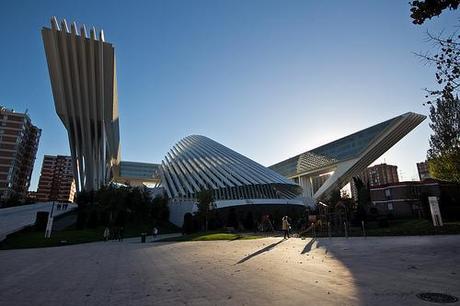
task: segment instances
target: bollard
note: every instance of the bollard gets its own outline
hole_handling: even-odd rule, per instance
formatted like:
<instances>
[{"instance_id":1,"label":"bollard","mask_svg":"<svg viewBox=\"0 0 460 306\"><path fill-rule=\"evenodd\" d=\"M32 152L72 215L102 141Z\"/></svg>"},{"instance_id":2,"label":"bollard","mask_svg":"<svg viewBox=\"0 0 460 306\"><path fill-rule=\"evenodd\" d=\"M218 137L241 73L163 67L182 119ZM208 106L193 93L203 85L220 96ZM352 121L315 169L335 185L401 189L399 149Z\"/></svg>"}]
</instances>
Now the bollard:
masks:
<instances>
[{"instance_id":1,"label":"bollard","mask_svg":"<svg viewBox=\"0 0 460 306\"><path fill-rule=\"evenodd\" d=\"M361 223L362 225L363 236L366 237L365 224L363 219Z\"/></svg>"},{"instance_id":2,"label":"bollard","mask_svg":"<svg viewBox=\"0 0 460 306\"><path fill-rule=\"evenodd\" d=\"M345 237L348 238L348 230L346 222L344 222Z\"/></svg>"},{"instance_id":3,"label":"bollard","mask_svg":"<svg viewBox=\"0 0 460 306\"><path fill-rule=\"evenodd\" d=\"M330 239L331 237L331 228L329 220L328 222L328 235Z\"/></svg>"}]
</instances>

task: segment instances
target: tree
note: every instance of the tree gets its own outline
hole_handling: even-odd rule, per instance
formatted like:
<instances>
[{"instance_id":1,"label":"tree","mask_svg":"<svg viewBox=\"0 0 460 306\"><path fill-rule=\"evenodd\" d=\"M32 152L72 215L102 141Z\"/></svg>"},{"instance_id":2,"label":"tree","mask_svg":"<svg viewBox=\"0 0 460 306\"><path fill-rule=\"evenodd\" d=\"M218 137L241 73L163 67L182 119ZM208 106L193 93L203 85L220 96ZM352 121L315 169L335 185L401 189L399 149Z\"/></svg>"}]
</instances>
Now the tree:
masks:
<instances>
[{"instance_id":1,"label":"tree","mask_svg":"<svg viewBox=\"0 0 460 306\"><path fill-rule=\"evenodd\" d=\"M430 137L430 148L427 153L427 156L430 174L434 177L438 179L450 181L460 182L460 100L456 97L447 94L438 100L430 107L430 126L434 133Z\"/></svg>"},{"instance_id":2,"label":"tree","mask_svg":"<svg viewBox=\"0 0 460 306\"><path fill-rule=\"evenodd\" d=\"M460 45L459 36L455 33L449 36L438 35L434 35L428 32L428 41L432 43L434 48L435 52L426 52L425 54L415 53L420 57L425 60L427 64L433 64L436 69L435 75L437 84L442 87L439 89L426 89L427 93L426 98L429 98L427 104L431 104L438 99L448 94L452 94L458 90L460 85ZM435 16L439 16L445 9L456 10L460 4L460 0L428 0L422 1L416 0L409 2L411 9L411 16L414 24L423 24L426 19L430 19Z\"/></svg>"},{"instance_id":3,"label":"tree","mask_svg":"<svg viewBox=\"0 0 460 306\"><path fill-rule=\"evenodd\" d=\"M420 25L424 23L426 19L430 19L435 16L439 16L445 9L453 10L457 9L460 3L460 0L427 0L423 1L413 1L408 3L411 5L411 18L413 19L412 23Z\"/></svg>"},{"instance_id":4,"label":"tree","mask_svg":"<svg viewBox=\"0 0 460 306\"><path fill-rule=\"evenodd\" d=\"M353 177L353 180L357 190L357 197L356 218L360 221L367 221L367 211L368 205L370 202L370 191L369 189L359 177Z\"/></svg>"},{"instance_id":5,"label":"tree","mask_svg":"<svg viewBox=\"0 0 460 306\"><path fill-rule=\"evenodd\" d=\"M451 36L434 35L430 33L427 33L428 39L433 45L433 51L422 53L414 53L418 56L428 65L434 65L436 70L435 75L436 83L441 87L433 89L425 89L427 93L425 97L429 106L435 103L440 99L455 95L455 93L459 91L460 87L460 35L449 35Z\"/></svg>"},{"instance_id":6,"label":"tree","mask_svg":"<svg viewBox=\"0 0 460 306\"><path fill-rule=\"evenodd\" d=\"M169 219L170 212L169 211L168 200L166 197L162 196L158 196L153 199L152 204L152 216L154 220L163 221L168 221Z\"/></svg>"},{"instance_id":7,"label":"tree","mask_svg":"<svg viewBox=\"0 0 460 306\"><path fill-rule=\"evenodd\" d=\"M447 153L437 158L429 159L429 171L431 176L438 179L446 181L450 181L460 183L460 150L457 150L457 152L451 153Z\"/></svg>"},{"instance_id":8,"label":"tree","mask_svg":"<svg viewBox=\"0 0 460 306\"><path fill-rule=\"evenodd\" d=\"M149 195L144 189L135 187L122 187L114 185L104 186L96 191L84 192L80 192L77 197L78 209L78 218L77 223L80 229L87 225L95 227L101 225L106 226L110 225L123 226L127 224L146 225L150 224L152 215L153 205ZM167 218L169 213L162 203L159 219Z\"/></svg>"},{"instance_id":9,"label":"tree","mask_svg":"<svg viewBox=\"0 0 460 306\"><path fill-rule=\"evenodd\" d=\"M430 108L430 121L431 119L430 127L433 131L434 134L430 136L430 149L428 154L435 157L443 153L448 152L455 151L456 148L460 147L460 102L458 98L451 95L447 95L440 99L433 105Z\"/></svg>"},{"instance_id":10,"label":"tree","mask_svg":"<svg viewBox=\"0 0 460 306\"><path fill-rule=\"evenodd\" d=\"M197 206L198 210L196 214L204 220L204 226L206 232L208 229L208 219L211 212L215 207L215 205L213 195L211 190L202 190L204 191L200 191L197 195Z\"/></svg>"}]
</instances>

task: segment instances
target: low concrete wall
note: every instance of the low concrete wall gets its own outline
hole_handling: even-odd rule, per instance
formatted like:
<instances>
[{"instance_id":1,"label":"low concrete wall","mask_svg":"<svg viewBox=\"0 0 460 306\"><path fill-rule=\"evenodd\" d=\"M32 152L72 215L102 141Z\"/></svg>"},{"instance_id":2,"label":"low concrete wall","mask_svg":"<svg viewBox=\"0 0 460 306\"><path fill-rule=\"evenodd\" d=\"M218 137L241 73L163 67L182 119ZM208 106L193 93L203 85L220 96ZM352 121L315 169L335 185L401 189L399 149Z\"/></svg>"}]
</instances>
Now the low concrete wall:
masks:
<instances>
[{"instance_id":1,"label":"low concrete wall","mask_svg":"<svg viewBox=\"0 0 460 306\"><path fill-rule=\"evenodd\" d=\"M170 214L169 221L179 227L182 227L183 223L184 215L187 213L192 213L196 211L197 209L194 201L170 201L168 205L169 206Z\"/></svg>"},{"instance_id":2,"label":"low concrete wall","mask_svg":"<svg viewBox=\"0 0 460 306\"><path fill-rule=\"evenodd\" d=\"M18 206L7 208L0 209L0 242L4 239L9 235L35 223L36 215L37 211L45 211L50 212L52 207L52 202L44 202L40 203ZM55 206L53 214L55 217L67 212L71 211L77 208L77 204L68 204L66 211L65 209L57 210L57 205ZM61 204L61 203L56 202L56 204Z\"/></svg>"}]
</instances>

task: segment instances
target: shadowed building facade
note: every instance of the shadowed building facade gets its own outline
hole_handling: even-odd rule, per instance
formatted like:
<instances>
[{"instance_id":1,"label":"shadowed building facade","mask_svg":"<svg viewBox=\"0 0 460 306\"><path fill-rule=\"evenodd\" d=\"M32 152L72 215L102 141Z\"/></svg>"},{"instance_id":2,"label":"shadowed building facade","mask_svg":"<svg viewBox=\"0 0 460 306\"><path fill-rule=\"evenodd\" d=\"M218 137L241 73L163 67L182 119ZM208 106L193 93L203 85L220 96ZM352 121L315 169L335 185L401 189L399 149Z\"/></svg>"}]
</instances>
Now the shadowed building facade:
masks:
<instances>
[{"instance_id":1,"label":"shadowed building facade","mask_svg":"<svg viewBox=\"0 0 460 306\"><path fill-rule=\"evenodd\" d=\"M67 130L72 158L72 167L78 190L94 190L109 182L116 174L120 158L118 101L117 92L116 69L114 48L111 43L106 42L102 30L97 34L94 28L88 32L84 25L78 30L76 23L72 23L69 27L65 19L59 24L56 18L51 18L51 28L43 27L42 35L48 66L56 112Z\"/></svg>"}]
</instances>

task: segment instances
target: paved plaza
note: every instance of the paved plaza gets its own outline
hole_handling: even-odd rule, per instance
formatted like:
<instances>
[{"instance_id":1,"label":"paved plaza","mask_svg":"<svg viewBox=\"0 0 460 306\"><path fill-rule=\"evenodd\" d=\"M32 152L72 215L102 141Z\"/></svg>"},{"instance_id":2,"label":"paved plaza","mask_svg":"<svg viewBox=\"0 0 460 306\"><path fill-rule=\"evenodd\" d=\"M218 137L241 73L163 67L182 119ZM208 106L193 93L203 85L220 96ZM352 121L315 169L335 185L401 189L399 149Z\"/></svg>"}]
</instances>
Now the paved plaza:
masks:
<instances>
[{"instance_id":1,"label":"paved plaza","mask_svg":"<svg viewBox=\"0 0 460 306\"><path fill-rule=\"evenodd\" d=\"M460 297L460 236L426 236L424 237L340 238L314 240L267 238L256 240L166 243L152 243L140 244L138 239L121 242L102 242L52 248L0 251L0 305L44 305L48 306L67 305L282 305L436 305L417 299L416 294L422 292L441 292Z\"/></svg>"}]
</instances>

